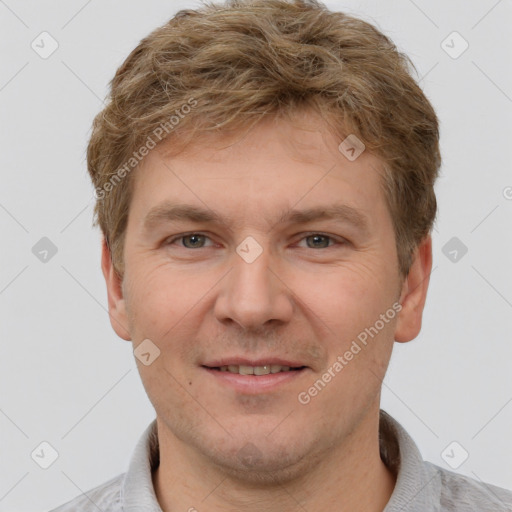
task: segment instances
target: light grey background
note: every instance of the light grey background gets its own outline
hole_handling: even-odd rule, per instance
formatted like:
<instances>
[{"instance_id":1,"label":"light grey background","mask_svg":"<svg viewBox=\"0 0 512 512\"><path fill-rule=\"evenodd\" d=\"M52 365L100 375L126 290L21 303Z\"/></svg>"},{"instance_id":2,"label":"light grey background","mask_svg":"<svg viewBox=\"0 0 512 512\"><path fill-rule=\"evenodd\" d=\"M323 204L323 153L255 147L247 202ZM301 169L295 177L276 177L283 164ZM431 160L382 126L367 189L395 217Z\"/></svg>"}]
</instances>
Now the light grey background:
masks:
<instances>
[{"instance_id":1,"label":"light grey background","mask_svg":"<svg viewBox=\"0 0 512 512\"><path fill-rule=\"evenodd\" d=\"M0 225L2 241L0 256L0 323L1 335L0 380L0 511L42 511L54 507L125 471L135 443L155 414L139 379L130 343L118 339L109 324L105 286L100 268L100 234L91 226L93 190L86 173L85 152L92 119L101 108L109 79L138 41L182 8L198 6L197 1L68 1L0 0L0 88L1 150ZM440 454L455 439L470 455L456 471L512 490L512 337L512 174L511 170L512 74L510 65L512 8L510 0L454 0L328 1L327 6L363 17L389 35L417 66L422 86L440 117L444 165L437 187L439 213L434 236L434 266L421 335L412 343L397 345L383 390L383 406L409 430L426 459L450 469ZM49 32L60 47L45 60L30 47L43 30ZM60 454L48 469L42 469L30 455L45 440ZM41 237L48 237L59 251L44 264L31 251ZM467 246L469 252L453 263L441 249L454 236ZM456 53L463 43L454 31L467 41L470 47L455 59L441 45Z\"/></svg>"}]
</instances>

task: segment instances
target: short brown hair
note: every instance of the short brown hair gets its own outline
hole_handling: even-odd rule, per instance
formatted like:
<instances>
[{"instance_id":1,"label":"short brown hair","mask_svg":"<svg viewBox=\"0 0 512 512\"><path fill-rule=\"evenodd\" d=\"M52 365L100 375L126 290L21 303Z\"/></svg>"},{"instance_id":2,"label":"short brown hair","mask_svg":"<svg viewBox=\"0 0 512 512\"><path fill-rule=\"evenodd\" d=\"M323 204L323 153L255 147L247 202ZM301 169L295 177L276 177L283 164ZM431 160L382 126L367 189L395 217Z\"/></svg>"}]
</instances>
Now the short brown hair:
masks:
<instances>
[{"instance_id":1,"label":"short brown hair","mask_svg":"<svg viewBox=\"0 0 512 512\"><path fill-rule=\"evenodd\" d=\"M432 106L410 73L410 67L416 71L413 62L397 49L391 40L369 23L340 12L332 12L316 0L228 0L222 4L206 3L198 10L180 10L171 20L145 37L120 66L110 84L110 94L105 108L95 117L87 154L88 170L97 192L94 226L99 224L111 252L113 265L120 277L124 274L123 247L132 192L130 170L137 166L139 156L157 143L172 138L191 141L207 133L221 133L250 126L265 117L292 113L303 107L312 107L333 125L340 139L354 133L383 164L383 185L395 232L399 268L403 277L408 273L415 248L431 230L436 214L436 199L433 186L441 164L438 120Z\"/></svg>"}]
</instances>

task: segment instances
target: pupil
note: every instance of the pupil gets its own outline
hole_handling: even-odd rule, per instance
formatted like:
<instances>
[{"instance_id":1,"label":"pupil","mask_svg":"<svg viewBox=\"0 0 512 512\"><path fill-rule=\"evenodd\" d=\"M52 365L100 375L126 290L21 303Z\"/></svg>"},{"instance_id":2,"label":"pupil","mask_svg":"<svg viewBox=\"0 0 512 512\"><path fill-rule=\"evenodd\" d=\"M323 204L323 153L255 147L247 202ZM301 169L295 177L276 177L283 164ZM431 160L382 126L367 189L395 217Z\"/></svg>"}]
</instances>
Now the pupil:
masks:
<instances>
[{"instance_id":1,"label":"pupil","mask_svg":"<svg viewBox=\"0 0 512 512\"><path fill-rule=\"evenodd\" d=\"M197 246L197 239L200 238L201 235L189 235L189 236L185 238L189 238L187 239L192 240L191 244L195 246L196 244ZM195 238L195 242L194 240Z\"/></svg>"},{"instance_id":2,"label":"pupil","mask_svg":"<svg viewBox=\"0 0 512 512\"><path fill-rule=\"evenodd\" d=\"M325 236L323 235L313 235L311 238L315 241L313 243L315 248L319 246L315 243L322 239L324 239L324 243L327 240Z\"/></svg>"}]
</instances>

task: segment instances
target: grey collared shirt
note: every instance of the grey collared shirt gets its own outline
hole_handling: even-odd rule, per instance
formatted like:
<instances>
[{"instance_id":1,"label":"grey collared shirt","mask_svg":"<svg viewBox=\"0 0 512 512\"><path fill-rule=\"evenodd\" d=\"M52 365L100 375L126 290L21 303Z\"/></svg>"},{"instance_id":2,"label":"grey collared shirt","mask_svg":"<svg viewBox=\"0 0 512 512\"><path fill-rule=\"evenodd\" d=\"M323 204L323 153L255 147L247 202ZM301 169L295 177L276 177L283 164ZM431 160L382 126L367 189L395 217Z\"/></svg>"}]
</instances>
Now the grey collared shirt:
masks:
<instances>
[{"instance_id":1,"label":"grey collared shirt","mask_svg":"<svg viewBox=\"0 0 512 512\"><path fill-rule=\"evenodd\" d=\"M398 477L391 497L383 512L512 512L512 492L492 485L477 481L444 469L422 459L419 451L413 440L398 422L385 412L381 411L379 432L381 457L385 463ZM50 512L162 512L157 500L152 482L152 471L159 465L159 455L156 418L147 428L138 442L127 471Z\"/></svg>"}]
</instances>

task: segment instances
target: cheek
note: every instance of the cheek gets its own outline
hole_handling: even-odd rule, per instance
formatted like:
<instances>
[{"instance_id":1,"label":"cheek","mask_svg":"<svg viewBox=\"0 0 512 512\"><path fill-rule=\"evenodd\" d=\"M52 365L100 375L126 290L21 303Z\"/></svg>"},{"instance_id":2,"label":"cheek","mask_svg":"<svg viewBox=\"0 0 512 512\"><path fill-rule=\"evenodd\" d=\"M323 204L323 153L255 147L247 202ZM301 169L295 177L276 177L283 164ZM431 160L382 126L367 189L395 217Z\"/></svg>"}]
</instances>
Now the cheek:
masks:
<instances>
[{"instance_id":1,"label":"cheek","mask_svg":"<svg viewBox=\"0 0 512 512\"><path fill-rule=\"evenodd\" d=\"M342 345L356 336L361 330L374 324L381 314L391 307L393 301L392 286L380 278L383 274L370 265L354 265L349 267L329 269L325 272L312 274L307 272L295 273L293 283L290 287L300 302L304 303L303 313L310 317L310 321L320 325L330 334L329 338L338 340L337 344Z\"/></svg>"},{"instance_id":2,"label":"cheek","mask_svg":"<svg viewBox=\"0 0 512 512\"><path fill-rule=\"evenodd\" d=\"M151 268L147 265L136 275L132 274L131 284L128 293L131 312L132 338L139 343L146 338L152 341L160 348L160 355L150 368L139 364L139 369L142 376L153 373L152 366L168 368L175 375L180 376L180 380L185 379L198 355L198 347L193 343L208 311L213 307L212 295L221 275L205 272L180 271L165 263ZM164 379L170 376L163 374Z\"/></svg>"},{"instance_id":3,"label":"cheek","mask_svg":"<svg viewBox=\"0 0 512 512\"><path fill-rule=\"evenodd\" d=\"M147 327L151 326L151 330L162 335L189 313L212 285L208 285L208 280L199 278L191 274L172 268L167 264L162 264L153 266L140 262L130 268L129 281L127 288L127 299L136 325Z\"/></svg>"}]
</instances>

